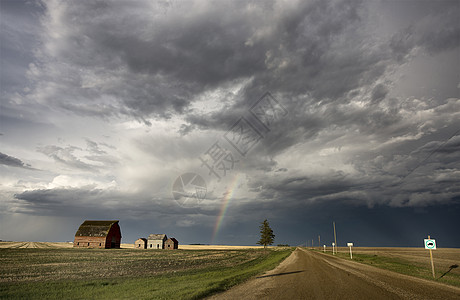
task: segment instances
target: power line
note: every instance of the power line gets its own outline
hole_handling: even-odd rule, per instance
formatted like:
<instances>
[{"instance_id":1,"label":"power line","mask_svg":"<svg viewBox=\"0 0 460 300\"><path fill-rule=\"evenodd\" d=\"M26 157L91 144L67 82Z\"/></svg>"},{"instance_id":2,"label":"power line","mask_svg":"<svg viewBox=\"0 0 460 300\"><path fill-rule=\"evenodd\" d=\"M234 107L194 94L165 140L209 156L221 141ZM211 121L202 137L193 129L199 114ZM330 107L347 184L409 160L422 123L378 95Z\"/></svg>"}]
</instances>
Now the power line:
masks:
<instances>
[{"instance_id":1,"label":"power line","mask_svg":"<svg viewBox=\"0 0 460 300\"><path fill-rule=\"evenodd\" d=\"M402 182L404 180L410 175L424 163L436 152L441 148L451 139L459 133L460 133L460 129L455 132L439 146L428 154L429 155L407 174L402 178L401 179Z\"/></svg>"}]
</instances>

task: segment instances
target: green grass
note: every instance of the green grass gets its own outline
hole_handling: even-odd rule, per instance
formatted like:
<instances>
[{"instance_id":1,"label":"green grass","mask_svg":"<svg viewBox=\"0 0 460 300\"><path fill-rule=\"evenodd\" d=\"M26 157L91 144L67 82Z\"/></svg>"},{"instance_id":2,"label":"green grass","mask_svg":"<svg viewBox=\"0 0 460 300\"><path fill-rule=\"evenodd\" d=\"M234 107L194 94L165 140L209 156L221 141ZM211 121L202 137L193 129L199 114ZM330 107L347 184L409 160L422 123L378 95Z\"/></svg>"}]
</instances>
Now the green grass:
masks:
<instances>
[{"instance_id":1,"label":"green grass","mask_svg":"<svg viewBox=\"0 0 460 300\"><path fill-rule=\"evenodd\" d=\"M0 270L3 277L0 283L0 298L61 299L133 299L199 299L227 289L267 270L272 269L291 253L293 249L273 250L249 250L149 251L123 250L53 249L11 249L0 251ZM55 267L62 276L54 275L50 267ZM14 280L10 282L4 277L5 271L11 276ZM23 264L26 271L19 267L18 262ZM80 268L88 269L88 272L81 272ZM96 272L97 276L91 276L89 272ZM65 264L69 263L69 269Z\"/></svg>"},{"instance_id":2,"label":"green grass","mask_svg":"<svg viewBox=\"0 0 460 300\"><path fill-rule=\"evenodd\" d=\"M433 279L431 268L429 265L425 266L402 258L391 257L380 255L358 254L353 252L353 261L369 265L407 275L430 280L444 283L450 285L460 287L460 275L455 273L450 272L443 277L440 278L446 270L436 270L435 274L437 278ZM335 256L345 259L350 260L350 253L338 252ZM332 255L331 251L326 254Z\"/></svg>"}]
</instances>

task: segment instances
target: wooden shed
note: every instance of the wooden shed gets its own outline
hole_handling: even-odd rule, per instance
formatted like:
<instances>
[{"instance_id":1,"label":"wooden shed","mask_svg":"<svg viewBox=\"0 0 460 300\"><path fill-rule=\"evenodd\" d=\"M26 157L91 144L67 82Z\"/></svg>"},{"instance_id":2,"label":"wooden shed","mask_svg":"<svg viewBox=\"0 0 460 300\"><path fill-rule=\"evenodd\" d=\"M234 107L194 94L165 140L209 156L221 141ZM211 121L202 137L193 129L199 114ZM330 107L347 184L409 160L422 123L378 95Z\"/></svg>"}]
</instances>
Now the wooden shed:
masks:
<instances>
[{"instance_id":1,"label":"wooden shed","mask_svg":"<svg viewBox=\"0 0 460 300\"><path fill-rule=\"evenodd\" d=\"M140 238L136 240L134 244L134 249L146 249L147 247L147 239L145 238Z\"/></svg>"},{"instance_id":2,"label":"wooden shed","mask_svg":"<svg viewBox=\"0 0 460 300\"><path fill-rule=\"evenodd\" d=\"M178 249L178 241L174 238L168 238L170 239L166 240L165 245L165 249L171 250L176 249Z\"/></svg>"},{"instance_id":3,"label":"wooden shed","mask_svg":"<svg viewBox=\"0 0 460 300\"><path fill-rule=\"evenodd\" d=\"M121 240L121 231L117 220L108 221L96 220L85 220L80 226L75 234L74 247L93 248L120 248Z\"/></svg>"},{"instance_id":4,"label":"wooden shed","mask_svg":"<svg viewBox=\"0 0 460 300\"><path fill-rule=\"evenodd\" d=\"M148 242L147 247L149 249L164 249L165 242L167 239L167 238L166 234L150 234L148 238Z\"/></svg>"}]
</instances>

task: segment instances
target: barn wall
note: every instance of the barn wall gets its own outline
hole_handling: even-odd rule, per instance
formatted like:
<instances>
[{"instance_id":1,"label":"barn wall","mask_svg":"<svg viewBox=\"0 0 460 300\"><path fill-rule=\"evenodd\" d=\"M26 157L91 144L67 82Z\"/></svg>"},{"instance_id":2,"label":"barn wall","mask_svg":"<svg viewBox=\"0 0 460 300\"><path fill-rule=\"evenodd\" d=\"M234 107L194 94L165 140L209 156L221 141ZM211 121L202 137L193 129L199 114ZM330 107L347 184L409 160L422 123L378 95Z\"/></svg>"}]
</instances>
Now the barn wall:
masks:
<instances>
[{"instance_id":1,"label":"barn wall","mask_svg":"<svg viewBox=\"0 0 460 300\"><path fill-rule=\"evenodd\" d=\"M80 237L75 237L74 243L73 247L88 248L106 248L106 241L105 237L86 237L82 236Z\"/></svg>"},{"instance_id":2,"label":"barn wall","mask_svg":"<svg viewBox=\"0 0 460 300\"><path fill-rule=\"evenodd\" d=\"M107 235L105 244L105 248L120 248L121 242L121 235L120 226L119 228L118 224L114 224L109 231L108 235Z\"/></svg>"}]
</instances>

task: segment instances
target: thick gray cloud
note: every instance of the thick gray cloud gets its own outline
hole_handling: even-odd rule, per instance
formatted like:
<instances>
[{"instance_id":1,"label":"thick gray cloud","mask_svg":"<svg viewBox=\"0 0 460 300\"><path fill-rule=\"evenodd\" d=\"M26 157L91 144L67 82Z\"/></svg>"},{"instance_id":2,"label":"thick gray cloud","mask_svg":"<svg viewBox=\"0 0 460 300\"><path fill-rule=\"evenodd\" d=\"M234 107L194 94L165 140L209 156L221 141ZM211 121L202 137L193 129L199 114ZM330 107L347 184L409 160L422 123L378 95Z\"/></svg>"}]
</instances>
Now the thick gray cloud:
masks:
<instances>
[{"instance_id":1,"label":"thick gray cloud","mask_svg":"<svg viewBox=\"0 0 460 300\"><path fill-rule=\"evenodd\" d=\"M36 84L29 95L51 105L85 115L113 116L127 114L143 120L151 116L169 117L171 113L183 113L195 96L207 89L243 78L253 78L252 83L246 88L244 99L250 99L267 89L292 95L310 93L317 99L344 97L364 81L371 86L386 70L385 64L391 62L389 49L384 44L382 50L364 48L361 42L370 35L358 29L368 21L362 19L366 8L356 1L342 1L326 4L321 1L302 2L294 6L268 5L262 10L255 10L252 3L230 2L220 5L184 2L165 12L159 5L140 2L127 3L54 2L46 2L47 12L41 19L42 30L40 37L43 47L36 52L36 62L29 67L29 77Z\"/></svg>"},{"instance_id":2,"label":"thick gray cloud","mask_svg":"<svg viewBox=\"0 0 460 300\"><path fill-rule=\"evenodd\" d=\"M1 58L1 68L0 73L2 85L0 93L3 102L6 93L13 93L28 86L27 81L26 74L29 64L33 62L33 51L39 46L39 39L35 34L39 25L39 16L44 12L44 8L39 2L29 1L26 2L5 0L0 2L0 37L2 41L0 45Z\"/></svg>"},{"instance_id":3,"label":"thick gray cloud","mask_svg":"<svg viewBox=\"0 0 460 300\"><path fill-rule=\"evenodd\" d=\"M30 165L25 163L19 159L0 152L0 164L10 166L23 168L32 169Z\"/></svg>"}]
</instances>

